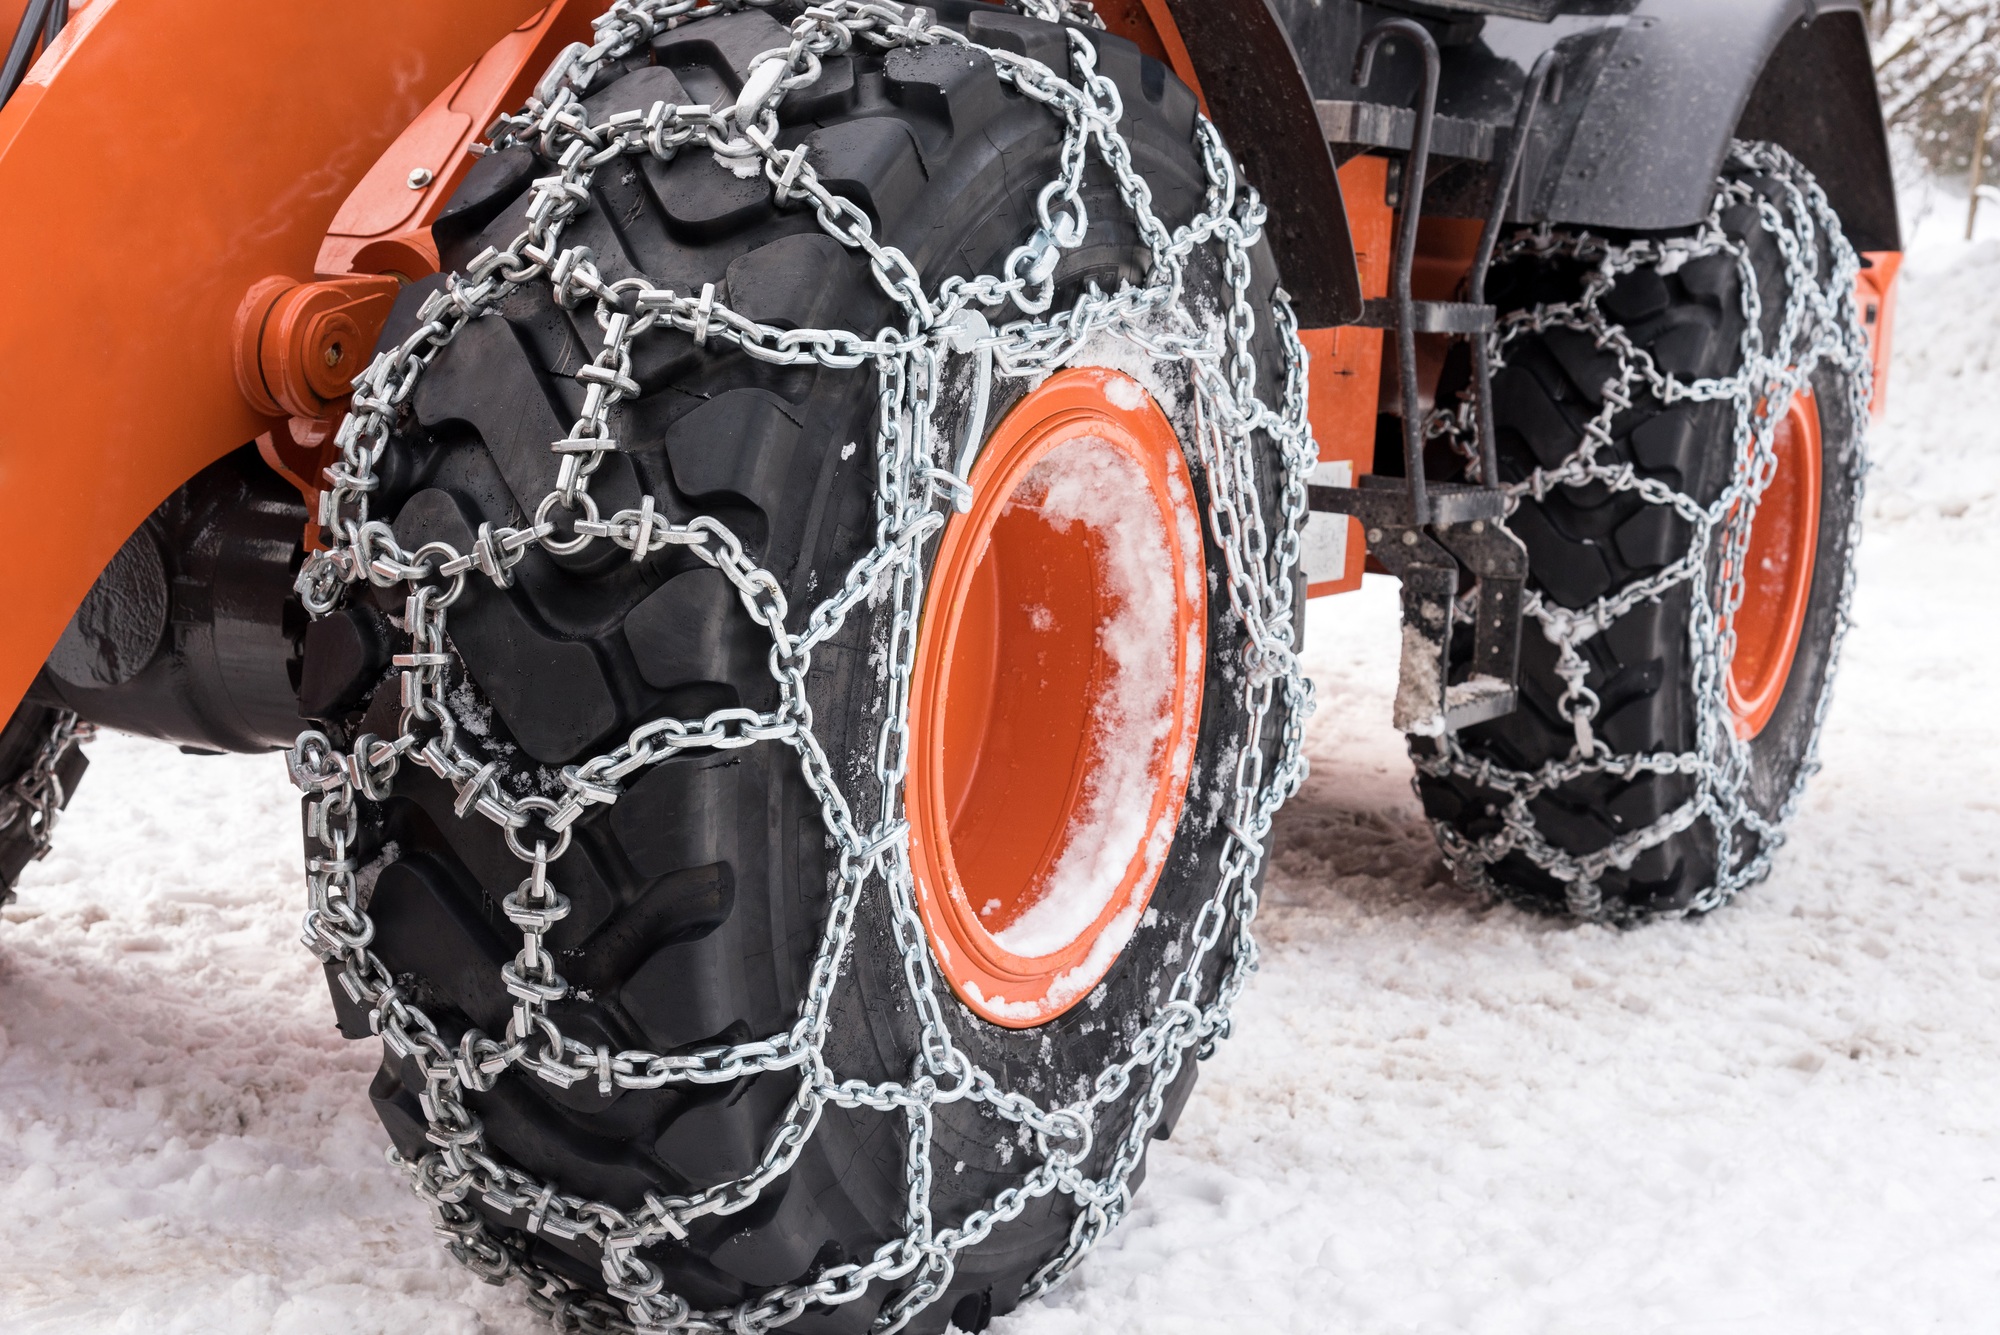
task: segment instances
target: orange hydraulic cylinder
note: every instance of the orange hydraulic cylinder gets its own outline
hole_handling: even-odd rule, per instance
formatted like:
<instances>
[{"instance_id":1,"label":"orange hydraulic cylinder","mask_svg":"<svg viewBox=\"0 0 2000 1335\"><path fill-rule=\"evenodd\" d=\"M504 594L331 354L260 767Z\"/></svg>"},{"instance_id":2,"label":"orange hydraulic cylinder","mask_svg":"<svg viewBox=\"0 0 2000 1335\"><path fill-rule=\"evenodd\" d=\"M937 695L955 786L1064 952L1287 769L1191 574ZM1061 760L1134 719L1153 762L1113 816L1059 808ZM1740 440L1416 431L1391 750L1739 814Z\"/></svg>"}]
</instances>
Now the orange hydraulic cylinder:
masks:
<instances>
[{"instance_id":1,"label":"orange hydraulic cylinder","mask_svg":"<svg viewBox=\"0 0 2000 1335\"><path fill-rule=\"evenodd\" d=\"M0 718L13 709L98 573L134 528L181 482L205 465L280 424L246 403L235 376L237 311L251 285L274 274L309 278L335 210L388 146L439 90L539 7L533 0L353 0L315 6L256 0L89 0L0 113L0 499Z\"/></svg>"}]
</instances>

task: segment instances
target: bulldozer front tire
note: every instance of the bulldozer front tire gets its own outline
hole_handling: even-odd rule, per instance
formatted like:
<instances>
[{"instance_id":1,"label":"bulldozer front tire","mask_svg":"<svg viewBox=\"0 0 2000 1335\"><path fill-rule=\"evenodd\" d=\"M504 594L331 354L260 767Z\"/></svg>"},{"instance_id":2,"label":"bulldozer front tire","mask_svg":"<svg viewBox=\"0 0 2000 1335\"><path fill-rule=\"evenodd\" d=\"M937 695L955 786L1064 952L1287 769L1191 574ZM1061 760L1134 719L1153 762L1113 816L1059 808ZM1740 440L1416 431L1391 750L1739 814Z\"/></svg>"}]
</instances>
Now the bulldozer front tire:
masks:
<instances>
[{"instance_id":1,"label":"bulldozer front tire","mask_svg":"<svg viewBox=\"0 0 2000 1335\"><path fill-rule=\"evenodd\" d=\"M554 872L572 909L547 940L571 992L548 1013L584 1044L670 1053L782 1032L795 1017L829 904L836 852L791 751L765 745L680 755L635 776L614 806L592 808ZM1095 440L1130 429L1127 465L1153 468L1189 572L1154 572L1198 605L1186 752L1145 911L1100 928L1089 978L1010 1000L939 955L955 1042L998 1079L1057 1104L1077 1097L1154 1011L1216 882L1245 711L1239 680L1243 633L1224 596L1188 419L1189 386L1124 344L993 402L989 454L1015 459L999 441ZM450 611L454 713L525 795L650 719L775 705L768 641L722 575L673 546L640 562L604 543L589 560L530 550L507 589L476 580ZM642 387L592 487L606 513L655 495L673 520L720 516L799 608L810 609L875 542L877 390L872 372L784 367L665 331L639 341L632 374ZM1036 192L1057 172L1062 122L970 60L968 71L856 47L781 105L785 133L811 145L821 178L862 207L933 285L948 275L990 273L1036 230ZM407 550L438 538L468 551L480 524L526 524L583 389L569 374L591 358L589 313L556 306L542 283L467 326L424 373L372 504ZM703 150L665 162L637 156L602 170L566 242L589 246L604 274L701 292L764 324L872 331L902 320L857 256ZM494 824L460 817L450 785L406 764L382 800L361 800L360 885L377 955L451 1043L469 1026L504 1032L511 1003L500 974L519 944L500 907L524 872ZM792 1071L660 1090L557 1088L510 1068L489 1092L467 1094L493 1154L566 1192L633 1210L651 1193L685 1193L749 1173L799 1081ZM793 1169L743 1212L697 1219L686 1241L647 1252L675 1293L710 1311L867 1255L903 1231L905 1119L830 1105ZM786 45L785 28L760 9L675 26L587 96L592 119L661 101L729 103L753 55ZM1118 81L1132 157L1169 229L1200 213L1207 194L1192 92L1127 42L1093 33L1101 71ZM865 898L836 997L827 1060L843 1078L907 1079L917 1030L887 908ZM308 637L304 675L336 736L396 735L395 596L341 607ZM808 688L816 733L843 780L873 773L884 696L878 662L889 628L865 607L815 653ZM960 1256L951 1286L910 1328L979 1330L1070 1237L1077 1208L1058 1191ZM1032 1149L1023 1131L961 1102L938 1107L933 1210L949 1218L1016 1181ZM482 158L436 228L447 269L519 233L531 181L554 170L523 145ZM1107 171L1084 176L1091 231L1057 271L1057 308L1090 289L1144 282L1147 251ZM1064 30L985 5L943 3L939 14L981 42L1066 64ZM420 1070L387 1053L370 1093L393 1142L411 1160L428 1152ZM516 1254L588 1291L605 1289L596 1252L546 1235L469 1197ZM938 689L983 690L996 702L984 744L1065 704L1009 677L1004 642L984 683L953 670ZM1027 637L1066 616L1059 587L1039 602L969 561L965 600ZM881 1302L874 1296L834 1309L809 1308L788 1330L864 1331ZM1216 264L1192 266L1183 300L1213 310L1230 291ZM1260 394L1275 403L1281 390L1277 335L1259 319ZM1257 311L1272 311L1277 275L1259 246L1249 293ZM423 284L402 300L382 342L392 347L413 328ZM1164 1136L1193 1087L1192 1056L1165 1100ZM343 1032L368 1038L369 1018L335 985ZM1266 450L1260 492L1274 506L1281 464ZM1061 545L1061 518L1020 541ZM1046 476L1016 495L1031 505L1059 485ZM992 865L1007 863L1007 831L995 826Z\"/></svg>"}]
</instances>

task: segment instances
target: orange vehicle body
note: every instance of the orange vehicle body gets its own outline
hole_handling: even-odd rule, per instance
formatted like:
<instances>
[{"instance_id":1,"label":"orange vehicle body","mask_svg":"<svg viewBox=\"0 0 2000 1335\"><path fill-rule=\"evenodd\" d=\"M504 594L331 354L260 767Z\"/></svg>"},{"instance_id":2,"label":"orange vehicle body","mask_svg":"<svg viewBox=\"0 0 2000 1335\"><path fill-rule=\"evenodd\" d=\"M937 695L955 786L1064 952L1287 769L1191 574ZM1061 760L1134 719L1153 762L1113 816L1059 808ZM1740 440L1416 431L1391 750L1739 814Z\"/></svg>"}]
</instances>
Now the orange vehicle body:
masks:
<instances>
[{"instance_id":1,"label":"orange vehicle body","mask_svg":"<svg viewBox=\"0 0 2000 1335\"><path fill-rule=\"evenodd\" d=\"M352 0L336 5L247 4L242 0L94 0L80 6L0 114L0 246L6 258L0 344L0 583L8 613L0 664L0 714L13 709L104 565L139 523L186 478L247 441L289 433L286 418L250 401L238 384L239 309L264 279L313 280L322 254L350 262L360 250L329 231L379 224L390 235L420 212L342 206L431 100L540 7L532 0ZM466 159L463 147L531 84L546 27L514 47L516 70L477 107L453 114L461 139L435 148L435 178L419 209L440 208Z\"/></svg>"},{"instance_id":2,"label":"orange vehicle body","mask_svg":"<svg viewBox=\"0 0 2000 1335\"><path fill-rule=\"evenodd\" d=\"M330 451L348 380L364 363L399 284L437 269L429 228L473 159L472 148L498 113L519 105L561 47L589 37L590 0L430 0L418 5L366 0L324 7L222 0L87 0L0 111L0 247L7 269L0 335L0 583L7 621L0 647L0 719L18 703L91 585L127 536L184 480L247 441L309 496ZM1302 331L1311 362L1309 407L1322 462L1346 465L1350 479L1371 472L1384 360L1381 330L1346 326ZM1365 297L1387 293L1393 223L1385 159L1364 155L1339 172ZM1167 64L1200 94L1200 81L1164 0L1099 0L1106 25ZM1477 221L1427 218L1420 236L1416 295L1449 298L1471 266ZM1860 279L1864 316L1875 333L1878 412L1885 380L1897 255L1876 254ZM1342 574L1310 586L1315 597L1358 587L1366 556L1352 519ZM26 0L0 0L0 33L11 32Z\"/></svg>"}]
</instances>

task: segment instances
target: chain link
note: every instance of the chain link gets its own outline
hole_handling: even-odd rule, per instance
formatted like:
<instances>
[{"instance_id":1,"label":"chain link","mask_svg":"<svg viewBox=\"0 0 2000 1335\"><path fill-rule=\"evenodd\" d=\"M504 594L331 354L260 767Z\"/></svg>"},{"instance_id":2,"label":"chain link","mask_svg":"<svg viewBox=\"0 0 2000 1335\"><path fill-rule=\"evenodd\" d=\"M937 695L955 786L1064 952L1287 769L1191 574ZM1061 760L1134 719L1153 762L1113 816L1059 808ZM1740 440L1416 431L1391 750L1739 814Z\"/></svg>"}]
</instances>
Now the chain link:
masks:
<instances>
[{"instance_id":1,"label":"chain link","mask_svg":"<svg viewBox=\"0 0 2000 1335\"><path fill-rule=\"evenodd\" d=\"M304 732L289 756L314 843L303 936L396 1056L420 1070L431 1151L404 1165L453 1254L488 1279L518 1278L564 1329L757 1332L896 1283L874 1326L894 1331L949 1287L957 1256L1039 1199L1062 1191L1080 1207L1067 1246L1034 1275L1025 1297L1057 1284L1126 1212L1131 1178L1186 1055L1211 1052L1256 961L1257 878L1274 814L1303 782L1302 727L1313 701L1295 657L1298 536L1315 449L1306 422L1306 362L1283 294L1268 315L1284 353L1283 399L1275 409L1258 399L1250 257L1266 215L1206 119L1197 134L1208 186L1203 214L1170 232L1118 131L1120 95L1081 33L1070 32L1071 81L1035 60L982 47L1003 81L1059 118L1064 136L1058 173L1038 197L1036 232L991 275L948 279L929 292L908 257L877 239L867 215L823 184L803 147L779 148L776 109L786 92L817 80L822 59L851 49L971 43L921 10L857 0L814 5L790 23L790 45L755 57L734 107L656 105L591 122L580 100L596 76L658 31L742 6L679 0L620 0L596 23L596 43L563 53L524 112L497 123L494 144L531 143L559 169L533 184L525 229L505 247L486 250L421 309L419 327L360 376L320 509L330 548L307 559L297 588L314 616L330 612L359 584L404 591L397 736L361 736L343 753L321 732ZM926 580L925 547L970 492L973 451L956 449L933 428L950 359L977 356L996 376L1038 380L1106 336L1184 368L1228 601L1243 634L1243 734L1237 738L1220 874L1168 997L1082 1098L1046 1107L983 1071L953 1039L917 912L903 805L911 669ZM667 1055L593 1047L563 1033L547 1009L569 993L543 940L568 911L558 865L578 819L616 800L633 774L680 752L767 744L791 748L836 852L837 882L797 1017L784 1032ZM563 768L555 796L513 797L501 766L461 731L445 694L454 661L447 613L475 574L503 587L531 548L568 554L599 541L642 557L673 545L723 573L769 639L777 707L644 722L608 753ZM794 632L782 588L719 519L668 520L655 499L603 516L589 490L603 456L618 449L611 414L640 391L630 374L635 339L668 328L771 364L873 372L879 384L875 545ZM468 552L438 542L407 551L370 508L380 465L421 374L470 321L528 282L545 281L566 307L591 306L604 350L578 373L583 408L561 442L557 482L526 527L482 525ZM669 157L690 147L758 166L777 203L811 207L822 230L862 258L905 322L874 333L764 326L726 307L710 284L697 293L604 279L587 248L564 243L597 169L623 156ZM459 817L494 821L527 871L503 906L522 943L501 974L515 1005L501 1037L472 1030L451 1046L370 949L375 930L357 890L358 799L380 800L408 762L454 785ZM563 1088L587 1080L603 1093L792 1071L798 1085L750 1173L687 1196L650 1196L634 1211L573 1195L495 1159L465 1098L512 1069ZM869 1255L723 1311L694 1311L642 1254L705 1216L740 1212L791 1167L827 1104L901 1115L906 1127L904 1232ZM834 992L864 892L884 896L922 1039L907 1081L842 1080L825 1059ZM862 823L814 732L806 680L813 652L871 599L886 607L885 709ZM1032 1135L1037 1160L1021 1179L949 1228L931 1216L931 1129L936 1106L968 1099ZM1151 261L1146 284L1089 293L1053 315L1057 261L1085 239L1084 169L1093 155L1108 168ZM526 1231L599 1246L607 1302L530 1263L474 1211L473 1202L526 1217ZM1227 293L1220 329L1186 308L1188 266L1198 255L1215 255ZM1259 494L1258 453L1275 446L1285 473L1274 533ZM1030 7L1095 25L1088 6L1037 0ZM1088 1176L1093 1146L1115 1133L1108 1169ZM1114 1106L1138 1089L1128 1124L1104 1126ZM1220 982L1204 1001L1202 972L1220 951Z\"/></svg>"},{"instance_id":2,"label":"chain link","mask_svg":"<svg viewBox=\"0 0 2000 1335\"><path fill-rule=\"evenodd\" d=\"M1025 14L1051 22L1065 22L1100 30L1105 26L1090 0L1020 0L1020 7Z\"/></svg>"},{"instance_id":3,"label":"chain link","mask_svg":"<svg viewBox=\"0 0 2000 1335\"><path fill-rule=\"evenodd\" d=\"M28 767L0 792L0 840L18 846L24 844L30 851L28 861L40 860L50 851L54 831L69 797L58 769L70 750L95 738L96 726L81 722L75 711L59 710ZM11 888L0 882L0 902L11 895Z\"/></svg>"},{"instance_id":4,"label":"chain link","mask_svg":"<svg viewBox=\"0 0 2000 1335\"><path fill-rule=\"evenodd\" d=\"M1609 869L1628 869L1639 855L1704 819L1717 834L1717 874L1683 912L1708 912L1765 875L1816 761L1819 732L1829 693L1821 693L1798 775L1775 816L1765 816L1749 801L1750 749L1736 734L1726 686L1734 651L1733 616L1743 602L1747 547L1757 506L1777 470L1776 435L1788 405L1822 367L1840 371L1856 432L1867 419L1873 366L1854 294L1859 262L1821 188L1790 155L1773 145L1737 142L1706 220L1688 237L1613 242L1584 232L1541 228L1511 240L1502 255L1539 261L1570 260L1589 266L1578 298L1511 313L1493 336L1496 375L1514 341L1551 330L1577 330L1618 364L1574 452L1506 487L1511 509L1560 487L1602 486L1672 511L1690 530L1687 549L1663 568L1571 611L1530 589L1525 612L1555 648L1560 710L1575 734L1570 754L1533 770L1516 770L1468 752L1455 735L1411 747L1419 772L1467 781L1500 797L1502 829L1473 839L1440 821L1433 823L1446 860L1463 879L1491 887L1487 867L1516 852L1564 886L1569 912L1588 920L1608 916L1599 880ZM1583 646L1635 608L1687 586L1695 745L1685 752L1615 753L1596 730L1603 702L1590 686ZM1685 380L1664 371L1601 306L1620 276L1645 268L1667 275L1693 259L1731 257L1738 271L1742 313L1741 367L1730 377ZM1734 408L1732 475L1718 497L1706 503L1614 458L1617 424L1642 393L1660 404L1727 402ZM1545 794L1598 773L1628 780L1643 774L1689 776L1692 793L1673 810L1589 853L1571 853L1540 832L1533 807ZM1729 234L1723 215L1748 205L1781 255L1786 299L1773 336L1766 338L1759 281L1748 239ZM1832 659L1848 626L1859 505L1845 540L1850 562L1841 571ZM1439 414L1431 419L1432 434L1454 436L1470 429L1470 416ZM1866 465L1858 440L1848 480L1858 493ZM1769 194L1741 178L1745 172L1768 181ZM1477 460L1467 436L1460 451Z\"/></svg>"}]
</instances>

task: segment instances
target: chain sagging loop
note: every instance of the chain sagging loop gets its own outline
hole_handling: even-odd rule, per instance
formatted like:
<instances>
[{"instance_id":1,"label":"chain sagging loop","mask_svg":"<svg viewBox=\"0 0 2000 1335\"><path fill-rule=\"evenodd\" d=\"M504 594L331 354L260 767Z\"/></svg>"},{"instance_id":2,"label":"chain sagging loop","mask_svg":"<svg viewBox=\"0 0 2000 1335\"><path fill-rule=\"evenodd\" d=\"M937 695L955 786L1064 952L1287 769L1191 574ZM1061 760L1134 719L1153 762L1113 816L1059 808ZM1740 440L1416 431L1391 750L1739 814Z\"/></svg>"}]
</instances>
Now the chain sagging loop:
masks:
<instances>
[{"instance_id":1,"label":"chain sagging loop","mask_svg":"<svg viewBox=\"0 0 2000 1335\"><path fill-rule=\"evenodd\" d=\"M598 76L658 31L761 1L618 0L596 24L596 43L563 52L525 111L497 124L495 144L530 143L559 169L532 184L522 233L477 257L420 309L419 327L360 376L319 513L331 547L308 558L297 587L316 616L362 586L404 589L398 736L357 738L345 754L320 732L302 734L291 756L314 843L304 938L395 1054L417 1064L431 1151L404 1165L456 1258L488 1278L516 1276L557 1320L594 1329L759 1332L895 1285L874 1324L892 1331L948 1289L959 1254L1052 1193L1072 1197L1079 1212L1067 1246L1033 1276L1027 1297L1058 1283L1127 1210L1133 1176L1185 1061L1211 1052L1258 957L1251 930L1272 817L1303 781L1302 731L1312 692L1298 670L1294 571L1315 449L1307 427L1305 357L1283 293L1261 311L1249 292L1265 211L1204 119L1196 140L1209 185L1203 214L1171 231L1157 216L1119 127L1121 98L1082 31L1070 29L1070 78L1026 56L980 47L1002 82L1049 111L1062 133L1058 172L1036 198L1036 231L991 275L949 278L930 291L910 258L877 237L869 215L823 183L803 148L778 147L776 111L787 92L817 80L823 59L850 50L972 43L917 9L853 0L812 5L790 23L790 46L756 55L733 107L658 105L591 120L581 100ZM929 543L967 499L994 381L1036 382L1110 338L1185 376L1193 423L1183 443L1201 479L1242 651L1242 727L1221 775L1221 870L1166 995L1111 1066L1069 1104L1049 1107L1002 1085L955 1041L916 909L903 802L913 661ZM619 799L633 776L684 751L786 746L818 803L837 874L799 1012L783 1033L667 1054L608 1050L565 1033L550 1009L572 995L545 941L570 910L560 862L580 818ZM642 559L676 545L727 577L745 616L768 636L777 707L650 720L530 797L454 711L467 680L448 634L448 612L474 574L504 589L533 551L570 559L603 541ZM873 374L878 387L874 546L797 622L779 581L717 517L675 521L658 497L604 516L590 489L601 459L619 449L611 414L640 391L631 374L634 341L661 330L772 365ZM546 282L563 305L594 307L602 350L573 374L584 392L577 420L552 449L557 479L525 527L482 524L468 552L438 542L407 552L371 510L379 466L421 375L465 327L528 282ZM693 147L760 173L776 201L810 208L823 231L864 262L905 323L873 333L761 325L728 306L712 284L681 293L638 278L605 283L589 250L564 241L600 167L626 155L668 158ZM381 800L406 762L452 785L458 818L492 821L526 871L501 906L521 945L500 973L513 1005L504 1035L468 1031L450 1046L375 955L356 856L360 799ZM750 1171L714 1186L624 1209L567 1193L495 1158L466 1099L512 1070L559 1087L582 1082L604 1094L789 1072L795 1087ZM901 1117L906 1131L903 1236L727 1311L696 1312L640 1253L685 1237L695 1220L743 1211L790 1170L829 1104ZM842 1079L824 1055L863 894L882 896L921 1035L906 1081ZM813 654L858 613L882 618L884 701L871 770L846 789L815 732L807 687ZM969 1099L1020 1131L1035 1160L1019 1181L949 1225L931 1213L933 1110ZM1150 256L1145 284L1088 292L1054 315L1058 264L1085 243L1084 171L1100 162ZM534 1265L471 1205L522 1215L527 1231L598 1248L608 1301ZM976 408L962 438L933 426L956 367L974 381ZM1253 338L1268 329L1283 356L1281 401L1263 403ZM1197 261L1220 279L1219 312L1200 315L1183 298ZM1031 13L1099 28L1076 0L1030 0Z\"/></svg>"},{"instance_id":2,"label":"chain sagging loop","mask_svg":"<svg viewBox=\"0 0 2000 1335\"><path fill-rule=\"evenodd\" d=\"M1743 602L1751 522L1778 469L1777 436L1786 407L1824 370L1839 373L1847 400L1839 410L1858 432L1867 418L1873 363L1854 294L1859 262L1821 188L1790 154L1770 144L1736 142L1707 217L1689 236L1616 242L1582 232L1541 227L1507 243L1503 258L1573 262L1584 269L1580 296L1508 314L1491 337L1496 375L1516 340L1550 331L1575 331L1617 362L1573 452L1504 486L1513 508L1561 487L1599 487L1671 512L1689 531L1686 549L1656 572L1608 591L1584 608L1565 608L1531 587L1525 613L1555 650L1556 710L1574 731L1572 751L1533 770L1514 769L1468 751L1456 735L1412 747L1420 773L1463 780L1491 793L1503 827L1478 839L1434 820L1445 858L1462 877L1479 882L1488 866L1517 853L1564 887L1569 911L1586 919L1606 916L1600 878L1702 820L1717 839L1717 875L1682 912L1708 912L1765 875L1807 779L1815 770L1818 733L1829 693L1821 691L1800 769L1776 814L1761 813L1750 799L1750 744L1737 735L1728 694L1735 614ZM1636 608L1684 588L1691 607L1687 641L1696 714L1690 751L1616 753L1599 732L1604 709L1583 647ZM1646 269L1665 276L1708 256L1730 261L1736 270L1743 327L1738 370L1724 378L1684 379L1663 370L1602 306L1621 276ZM1718 495L1706 502L1617 459L1613 444L1620 420L1643 393L1660 405L1722 401L1733 408L1732 473ZM1566 850L1538 827L1535 806L1564 786L1599 774L1628 779L1644 774L1683 774L1692 781L1686 798L1657 818L1585 854ZM1748 236L1733 234L1724 219L1747 211L1779 254L1786 305L1768 317ZM1447 436L1468 459L1476 459L1471 416L1457 409L1432 416L1432 433ZM1848 626L1852 565L1841 570L1832 658ZM1858 492L1867 465L1857 440L1846 481ZM1859 505L1845 547L1858 545Z\"/></svg>"}]
</instances>

